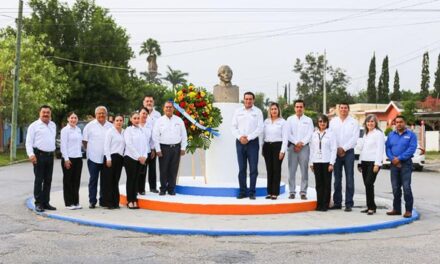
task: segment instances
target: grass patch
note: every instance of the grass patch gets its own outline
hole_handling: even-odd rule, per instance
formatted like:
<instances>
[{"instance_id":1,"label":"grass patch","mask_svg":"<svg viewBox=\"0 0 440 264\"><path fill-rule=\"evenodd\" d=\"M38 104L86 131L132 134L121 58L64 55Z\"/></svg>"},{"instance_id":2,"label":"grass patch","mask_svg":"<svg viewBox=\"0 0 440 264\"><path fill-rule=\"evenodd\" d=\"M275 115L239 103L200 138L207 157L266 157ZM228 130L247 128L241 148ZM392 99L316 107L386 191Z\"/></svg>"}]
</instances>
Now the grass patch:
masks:
<instances>
[{"instance_id":1,"label":"grass patch","mask_svg":"<svg viewBox=\"0 0 440 264\"><path fill-rule=\"evenodd\" d=\"M8 151L9 152L0 153L0 166L5 166L10 164L10 152ZM17 161L24 160L28 159L25 149L17 149Z\"/></svg>"},{"instance_id":2,"label":"grass patch","mask_svg":"<svg viewBox=\"0 0 440 264\"><path fill-rule=\"evenodd\" d=\"M440 152L434 151L427 151L425 154L426 159L429 160L440 160Z\"/></svg>"}]
</instances>

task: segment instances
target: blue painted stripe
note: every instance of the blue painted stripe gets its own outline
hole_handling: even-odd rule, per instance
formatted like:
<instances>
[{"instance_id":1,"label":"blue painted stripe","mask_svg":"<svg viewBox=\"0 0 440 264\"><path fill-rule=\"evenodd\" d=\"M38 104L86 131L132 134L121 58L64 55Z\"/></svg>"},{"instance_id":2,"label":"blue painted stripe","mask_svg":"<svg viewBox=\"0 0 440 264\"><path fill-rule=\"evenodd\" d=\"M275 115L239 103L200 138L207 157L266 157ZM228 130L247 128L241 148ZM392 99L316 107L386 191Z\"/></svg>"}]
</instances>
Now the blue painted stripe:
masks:
<instances>
[{"instance_id":1,"label":"blue painted stripe","mask_svg":"<svg viewBox=\"0 0 440 264\"><path fill-rule=\"evenodd\" d=\"M62 216L43 213L36 213L49 218L66 221L83 225L99 227L118 230L125 230L152 234L171 235L196 235L219 236L249 236L253 235L260 236L297 236L314 235L335 234L358 233L370 232L382 229L394 228L403 225L411 223L419 219L420 217L419 213L414 208L411 218L405 218L379 223L369 225L346 227L339 228L317 229L291 230L268 230L264 231L258 230L222 230L216 231L212 230L190 229L178 229L158 228L134 226L127 225L111 224ZM29 198L26 202L28 208L34 210L33 198Z\"/></svg>"},{"instance_id":2,"label":"blue painted stripe","mask_svg":"<svg viewBox=\"0 0 440 264\"><path fill-rule=\"evenodd\" d=\"M235 197L239 195L239 188L233 187L206 187L190 186L176 185L175 191L179 194L189 195L202 196L225 197ZM267 195L267 187L256 187L256 197L262 197ZM285 193L285 185L280 185L280 194Z\"/></svg>"}]
</instances>

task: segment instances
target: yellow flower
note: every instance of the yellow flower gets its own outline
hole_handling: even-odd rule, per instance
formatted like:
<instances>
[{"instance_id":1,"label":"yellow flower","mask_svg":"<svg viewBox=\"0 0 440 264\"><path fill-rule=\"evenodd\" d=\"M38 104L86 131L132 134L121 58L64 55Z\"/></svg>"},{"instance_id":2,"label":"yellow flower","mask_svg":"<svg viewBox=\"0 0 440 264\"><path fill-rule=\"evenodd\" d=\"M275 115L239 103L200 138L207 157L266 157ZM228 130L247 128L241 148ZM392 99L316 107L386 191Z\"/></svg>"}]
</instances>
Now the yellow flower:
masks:
<instances>
[{"instance_id":1,"label":"yellow flower","mask_svg":"<svg viewBox=\"0 0 440 264\"><path fill-rule=\"evenodd\" d=\"M184 95L180 94L178 97L178 101L183 101L184 97Z\"/></svg>"},{"instance_id":2,"label":"yellow flower","mask_svg":"<svg viewBox=\"0 0 440 264\"><path fill-rule=\"evenodd\" d=\"M191 125L191 129L194 130L196 129L196 126L195 125Z\"/></svg>"},{"instance_id":3,"label":"yellow flower","mask_svg":"<svg viewBox=\"0 0 440 264\"><path fill-rule=\"evenodd\" d=\"M182 95L182 91L181 90L177 92L177 95L180 96Z\"/></svg>"},{"instance_id":4,"label":"yellow flower","mask_svg":"<svg viewBox=\"0 0 440 264\"><path fill-rule=\"evenodd\" d=\"M205 136L209 136L210 133L207 131L204 132Z\"/></svg>"},{"instance_id":5,"label":"yellow flower","mask_svg":"<svg viewBox=\"0 0 440 264\"><path fill-rule=\"evenodd\" d=\"M193 92L191 92L187 95L191 98L194 98L197 94L197 93L192 91Z\"/></svg>"},{"instance_id":6,"label":"yellow flower","mask_svg":"<svg viewBox=\"0 0 440 264\"><path fill-rule=\"evenodd\" d=\"M206 93L203 91L200 92L201 97L205 97Z\"/></svg>"},{"instance_id":7,"label":"yellow flower","mask_svg":"<svg viewBox=\"0 0 440 264\"><path fill-rule=\"evenodd\" d=\"M209 109L208 108L207 110L204 111L208 114L210 113Z\"/></svg>"},{"instance_id":8,"label":"yellow flower","mask_svg":"<svg viewBox=\"0 0 440 264\"><path fill-rule=\"evenodd\" d=\"M200 120L199 123L202 125L204 125L204 121Z\"/></svg>"},{"instance_id":9,"label":"yellow flower","mask_svg":"<svg viewBox=\"0 0 440 264\"><path fill-rule=\"evenodd\" d=\"M191 136L188 136L188 139L191 140L193 139L193 136L189 135Z\"/></svg>"},{"instance_id":10,"label":"yellow flower","mask_svg":"<svg viewBox=\"0 0 440 264\"><path fill-rule=\"evenodd\" d=\"M191 91L195 90L193 89L195 88L191 85L187 88Z\"/></svg>"},{"instance_id":11,"label":"yellow flower","mask_svg":"<svg viewBox=\"0 0 440 264\"><path fill-rule=\"evenodd\" d=\"M209 119L210 124L211 123L212 123L213 118L211 116Z\"/></svg>"},{"instance_id":12,"label":"yellow flower","mask_svg":"<svg viewBox=\"0 0 440 264\"><path fill-rule=\"evenodd\" d=\"M195 116L193 115L190 116L194 119L195 119Z\"/></svg>"}]
</instances>

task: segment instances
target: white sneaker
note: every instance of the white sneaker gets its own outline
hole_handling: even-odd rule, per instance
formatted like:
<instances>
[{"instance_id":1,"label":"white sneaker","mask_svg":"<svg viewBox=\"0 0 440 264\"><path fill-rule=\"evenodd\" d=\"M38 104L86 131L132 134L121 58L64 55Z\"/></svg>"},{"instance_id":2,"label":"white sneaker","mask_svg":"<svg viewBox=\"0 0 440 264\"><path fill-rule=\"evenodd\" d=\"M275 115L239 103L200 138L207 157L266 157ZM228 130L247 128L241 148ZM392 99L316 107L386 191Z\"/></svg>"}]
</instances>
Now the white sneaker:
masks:
<instances>
[{"instance_id":1,"label":"white sneaker","mask_svg":"<svg viewBox=\"0 0 440 264\"><path fill-rule=\"evenodd\" d=\"M75 205L75 209L82 209L82 206L80 204L76 204L78 205Z\"/></svg>"},{"instance_id":2,"label":"white sneaker","mask_svg":"<svg viewBox=\"0 0 440 264\"><path fill-rule=\"evenodd\" d=\"M69 206L66 206L66 209L70 210L74 210L77 208L73 205Z\"/></svg>"}]
</instances>

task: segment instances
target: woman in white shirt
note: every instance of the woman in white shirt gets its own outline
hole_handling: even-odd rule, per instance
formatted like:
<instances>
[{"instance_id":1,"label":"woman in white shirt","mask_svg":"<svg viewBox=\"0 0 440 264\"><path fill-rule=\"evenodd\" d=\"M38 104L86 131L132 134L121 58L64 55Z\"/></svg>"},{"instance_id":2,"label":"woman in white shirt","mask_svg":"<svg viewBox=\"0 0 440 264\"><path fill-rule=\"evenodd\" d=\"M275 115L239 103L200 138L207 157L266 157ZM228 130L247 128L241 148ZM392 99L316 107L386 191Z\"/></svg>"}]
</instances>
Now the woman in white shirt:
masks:
<instances>
[{"instance_id":1,"label":"woman in white shirt","mask_svg":"<svg viewBox=\"0 0 440 264\"><path fill-rule=\"evenodd\" d=\"M315 185L317 196L317 204L316 211L327 211L329 207L331 188L331 183L333 167L336 159L337 147L336 138L332 132L328 129L329 125L329 121L327 115L320 115L317 120L318 128L313 134L310 144L310 155L309 162L311 163L310 167L315 175Z\"/></svg>"},{"instance_id":2,"label":"woman in white shirt","mask_svg":"<svg viewBox=\"0 0 440 264\"><path fill-rule=\"evenodd\" d=\"M67 116L68 124L61 130L60 137L60 148L62 156L61 164L63 173L63 188L64 200L66 208L72 210L82 208L79 203L79 192L82 168L83 164L81 146L82 148L82 134L81 129L77 127L78 117L74 112L70 112Z\"/></svg>"},{"instance_id":3,"label":"woman in white shirt","mask_svg":"<svg viewBox=\"0 0 440 264\"><path fill-rule=\"evenodd\" d=\"M149 112L147 108L143 107L139 109L140 120L139 127L141 127L148 138L150 146L150 149L154 149L154 145L151 137L153 128L151 119L149 119ZM138 194L145 195L146 173L147 175L148 163L149 161L154 158L155 152L151 150L151 154L145 165L141 166L140 173L138 181ZM150 174L148 177L150 192L159 193L156 189L156 179L152 179Z\"/></svg>"},{"instance_id":4,"label":"woman in white shirt","mask_svg":"<svg viewBox=\"0 0 440 264\"><path fill-rule=\"evenodd\" d=\"M124 119L122 115L116 115L113 122L113 127L107 130L104 142L104 164L103 173L101 178L102 204L105 208L112 209L119 208L119 182L123 165L123 156L125 147L124 132L122 127Z\"/></svg>"},{"instance_id":5,"label":"woman in white shirt","mask_svg":"<svg viewBox=\"0 0 440 264\"><path fill-rule=\"evenodd\" d=\"M150 151L149 142L149 137L151 137L151 133L148 138L143 130L139 125L140 121L140 117L138 112L134 112L131 116L130 120L132 124L124 132L125 145L124 160L124 165L126 173L127 179L126 187L127 201L127 207L130 209L138 209L139 207L137 201L138 182L138 178L140 173L141 166L145 165L148 155Z\"/></svg>"},{"instance_id":6,"label":"woman in white shirt","mask_svg":"<svg viewBox=\"0 0 440 264\"><path fill-rule=\"evenodd\" d=\"M360 211L369 215L376 213L376 206L374 198L374 184L378 173L382 164L385 146L385 138L383 132L378 127L378 121L375 115L371 114L366 117L364 124L364 129L365 133L360 143L360 157L359 159L361 163L358 167L362 174L366 191L367 209Z\"/></svg>"},{"instance_id":7,"label":"woman in white shirt","mask_svg":"<svg viewBox=\"0 0 440 264\"><path fill-rule=\"evenodd\" d=\"M286 141L283 145L284 126L286 121L281 116L280 109L278 103L271 103L269 109L269 117L264 122L263 138L264 142L262 150L262 153L265 160L267 173L267 194L266 199L276 200L280 192L281 168L282 163L286 149L287 143Z\"/></svg>"}]
</instances>

